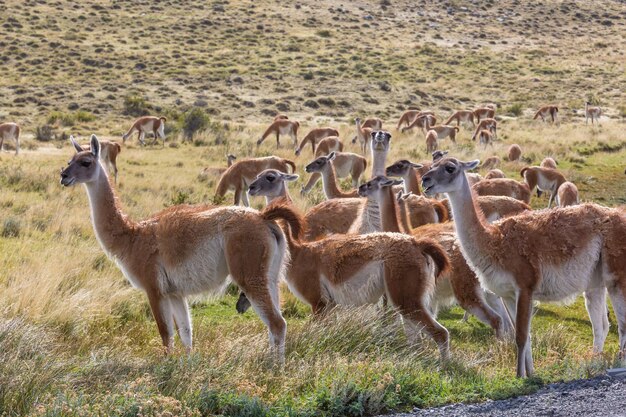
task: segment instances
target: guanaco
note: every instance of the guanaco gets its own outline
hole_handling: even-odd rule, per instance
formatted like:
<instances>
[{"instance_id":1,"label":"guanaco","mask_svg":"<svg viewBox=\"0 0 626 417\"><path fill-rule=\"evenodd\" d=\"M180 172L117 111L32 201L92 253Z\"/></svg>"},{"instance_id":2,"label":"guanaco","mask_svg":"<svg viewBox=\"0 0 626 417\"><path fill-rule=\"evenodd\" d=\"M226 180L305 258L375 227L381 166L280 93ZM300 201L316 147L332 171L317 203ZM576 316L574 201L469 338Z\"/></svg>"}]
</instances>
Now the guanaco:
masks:
<instances>
[{"instance_id":1,"label":"guanaco","mask_svg":"<svg viewBox=\"0 0 626 417\"><path fill-rule=\"evenodd\" d=\"M164 117L144 116L135 120L131 127L122 137L124 143L136 131L138 134L138 139L141 145L145 145L144 137L148 133L152 133L154 137L151 145L154 145L159 137L163 140L163 146L165 146L165 122L168 120Z\"/></svg>"}]
</instances>

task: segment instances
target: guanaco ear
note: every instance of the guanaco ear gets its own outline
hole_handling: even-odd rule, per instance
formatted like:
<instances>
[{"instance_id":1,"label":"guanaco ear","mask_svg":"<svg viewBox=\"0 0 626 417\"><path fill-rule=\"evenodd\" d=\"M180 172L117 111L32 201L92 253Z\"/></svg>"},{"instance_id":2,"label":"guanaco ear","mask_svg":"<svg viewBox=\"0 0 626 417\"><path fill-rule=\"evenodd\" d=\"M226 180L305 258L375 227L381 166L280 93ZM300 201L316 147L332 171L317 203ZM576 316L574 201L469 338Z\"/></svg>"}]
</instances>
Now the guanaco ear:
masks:
<instances>
[{"instance_id":1,"label":"guanaco ear","mask_svg":"<svg viewBox=\"0 0 626 417\"><path fill-rule=\"evenodd\" d=\"M465 162L461 162L463 170L467 171L475 169L480 163L480 160L472 160L474 161Z\"/></svg>"},{"instance_id":2,"label":"guanaco ear","mask_svg":"<svg viewBox=\"0 0 626 417\"><path fill-rule=\"evenodd\" d=\"M97 158L99 157L100 151L100 143L98 139L95 134L91 135L90 145L91 151L93 155Z\"/></svg>"},{"instance_id":3,"label":"guanaco ear","mask_svg":"<svg viewBox=\"0 0 626 417\"><path fill-rule=\"evenodd\" d=\"M328 161L333 160L336 156L336 155L335 151L332 151L331 153L327 155L327 159Z\"/></svg>"},{"instance_id":4,"label":"guanaco ear","mask_svg":"<svg viewBox=\"0 0 626 417\"><path fill-rule=\"evenodd\" d=\"M294 181L298 179L299 177L299 175L295 174L282 174L281 177L284 181Z\"/></svg>"},{"instance_id":5,"label":"guanaco ear","mask_svg":"<svg viewBox=\"0 0 626 417\"><path fill-rule=\"evenodd\" d=\"M403 180L399 180L395 179L386 178L380 182L381 187L387 187L395 185L398 185L403 183Z\"/></svg>"},{"instance_id":6,"label":"guanaco ear","mask_svg":"<svg viewBox=\"0 0 626 417\"><path fill-rule=\"evenodd\" d=\"M414 163L410 162L410 166L416 169L422 168L423 166L422 164Z\"/></svg>"},{"instance_id":7,"label":"guanaco ear","mask_svg":"<svg viewBox=\"0 0 626 417\"><path fill-rule=\"evenodd\" d=\"M84 150L76 141L73 136L71 134L69 139L72 144L74 147L77 153L80 152L84 151Z\"/></svg>"}]
</instances>

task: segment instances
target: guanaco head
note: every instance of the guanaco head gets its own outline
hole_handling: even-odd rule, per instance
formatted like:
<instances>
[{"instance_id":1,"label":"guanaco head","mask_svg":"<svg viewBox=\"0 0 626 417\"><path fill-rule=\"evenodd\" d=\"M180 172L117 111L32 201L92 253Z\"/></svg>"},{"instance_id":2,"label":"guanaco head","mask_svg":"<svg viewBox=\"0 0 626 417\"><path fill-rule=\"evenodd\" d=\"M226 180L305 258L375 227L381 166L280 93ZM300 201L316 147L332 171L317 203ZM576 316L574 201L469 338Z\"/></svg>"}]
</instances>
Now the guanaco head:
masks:
<instances>
[{"instance_id":1,"label":"guanaco head","mask_svg":"<svg viewBox=\"0 0 626 417\"><path fill-rule=\"evenodd\" d=\"M372 151L389 151L391 136L390 132L380 130L378 131L371 131L371 143Z\"/></svg>"},{"instance_id":2,"label":"guanaco head","mask_svg":"<svg viewBox=\"0 0 626 417\"><path fill-rule=\"evenodd\" d=\"M460 191L464 185L463 180L465 172L474 169L479 165L480 161L476 160L464 162L452 157L445 157L434 163L432 167L422 178L422 185L424 194L431 196L440 193L448 193Z\"/></svg>"},{"instance_id":3,"label":"guanaco head","mask_svg":"<svg viewBox=\"0 0 626 417\"><path fill-rule=\"evenodd\" d=\"M450 151L445 151L437 150L433 152L432 153L432 158L433 162L435 162L444 157Z\"/></svg>"},{"instance_id":4,"label":"guanaco head","mask_svg":"<svg viewBox=\"0 0 626 417\"><path fill-rule=\"evenodd\" d=\"M414 163L408 160L399 160L386 168L386 175L394 177L403 177L407 176L411 168L416 169L422 168L424 166L421 164Z\"/></svg>"},{"instance_id":5,"label":"guanaco head","mask_svg":"<svg viewBox=\"0 0 626 417\"><path fill-rule=\"evenodd\" d=\"M237 157L235 155L231 154L227 154L226 157L228 164L232 164L233 161L237 159Z\"/></svg>"},{"instance_id":6,"label":"guanaco head","mask_svg":"<svg viewBox=\"0 0 626 417\"><path fill-rule=\"evenodd\" d=\"M262 171L250 185L248 191L251 196L259 196L276 197L285 195L285 187L284 183L287 181L295 181L299 177L298 175L285 173L275 169L267 169Z\"/></svg>"},{"instance_id":7,"label":"guanaco head","mask_svg":"<svg viewBox=\"0 0 626 417\"><path fill-rule=\"evenodd\" d=\"M312 162L308 164L305 168L306 173L322 172L327 165L335 158L336 154L334 151L329 154L325 156L321 156L317 158Z\"/></svg>"},{"instance_id":8,"label":"guanaco head","mask_svg":"<svg viewBox=\"0 0 626 417\"><path fill-rule=\"evenodd\" d=\"M358 192L359 196L364 197L369 197L374 198L377 202L382 196L381 192L384 188L389 187L396 185L402 184L403 180L396 180L388 178L385 176L376 176L367 182L363 184L359 187Z\"/></svg>"},{"instance_id":9,"label":"guanaco head","mask_svg":"<svg viewBox=\"0 0 626 417\"><path fill-rule=\"evenodd\" d=\"M61 184L65 186L70 186L76 183L87 183L95 181L99 174L100 169L102 168L99 162L100 148L100 144L97 137L92 134L90 144L90 150L84 150L75 140L71 135L70 140L77 152L68 163L67 167L61 171Z\"/></svg>"}]
</instances>

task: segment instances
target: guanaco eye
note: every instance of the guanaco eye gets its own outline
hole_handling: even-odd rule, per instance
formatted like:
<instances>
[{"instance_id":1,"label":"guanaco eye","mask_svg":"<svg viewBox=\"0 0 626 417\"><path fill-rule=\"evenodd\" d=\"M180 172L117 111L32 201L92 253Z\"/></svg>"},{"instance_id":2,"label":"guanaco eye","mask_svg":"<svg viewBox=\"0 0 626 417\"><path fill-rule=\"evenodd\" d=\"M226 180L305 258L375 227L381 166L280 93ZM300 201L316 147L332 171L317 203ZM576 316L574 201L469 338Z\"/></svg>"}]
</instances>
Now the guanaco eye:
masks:
<instances>
[{"instance_id":1,"label":"guanaco eye","mask_svg":"<svg viewBox=\"0 0 626 417\"><path fill-rule=\"evenodd\" d=\"M80 165L84 167L89 167L91 165L91 161L82 161L81 160Z\"/></svg>"},{"instance_id":2,"label":"guanaco eye","mask_svg":"<svg viewBox=\"0 0 626 417\"><path fill-rule=\"evenodd\" d=\"M451 166L447 166L446 168L445 166L445 170L449 173L454 173L455 169L455 168Z\"/></svg>"},{"instance_id":3,"label":"guanaco eye","mask_svg":"<svg viewBox=\"0 0 626 417\"><path fill-rule=\"evenodd\" d=\"M269 182L273 182L275 179L275 177L273 176L269 176L267 177L266 177Z\"/></svg>"}]
</instances>

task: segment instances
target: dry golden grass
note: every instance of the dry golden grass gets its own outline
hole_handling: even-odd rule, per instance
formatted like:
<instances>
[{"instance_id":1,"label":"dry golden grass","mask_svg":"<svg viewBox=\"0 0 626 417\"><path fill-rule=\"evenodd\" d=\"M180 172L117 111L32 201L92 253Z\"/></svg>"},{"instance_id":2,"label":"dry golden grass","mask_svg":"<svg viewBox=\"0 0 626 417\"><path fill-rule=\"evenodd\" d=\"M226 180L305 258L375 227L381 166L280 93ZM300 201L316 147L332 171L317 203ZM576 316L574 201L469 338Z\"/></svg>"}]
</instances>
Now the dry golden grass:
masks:
<instances>
[{"instance_id":1,"label":"dry golden grass","mask_svg":"<svg viewBox=\"0 0 626 417\"><path fill-rule=\"evenodd\" d=\"M279 6L268 0L250 1L117 2L109 8L96 1L8 0L0 26L0 55L4 70L0 85L0 119L22 123L23 151L19 157L0 152L0 415L317 415L365 415L461 400L474 401L528 392L543 382L592 375L613 364L617 338L614 316L604 356L591 355L591 330L581 299L570 306L541 305L533 323L533 342L538 378L524 381L513 378L514 345L496 341L490 330L474 319L462 324L458 307L442 314L442 323L451 330L453 361L442 365L433 357L434 345L408 346L395 314L383 314L375 307L338 311L323 322L311 321L309 309L283 288L282 309L288 321L287 356L284 368L278 369L268 361L266 329L253 313L235 314L236 291L194 304L195 352L188 357L179 352L165 360L144 294L131 288L115 265L106 258L93 235L86 195L82 187L63 189L59 184L59 170L74 152L63 136L96 134L118 141L134 117L145 112L167 115L168 146L140 148L134 138L124 146L118 160L120 174L117 189L125 213L138 220L172 204L212 202L217 176L200 174L205 167L224 167L227 152L242 157L276 154L296 161L301 178L289 190L301 211L323 200L321 185L304 198L298 192L308 178L302 168L311 158L309 147L297 159L286 137L278 151L270 137L258 150L254 144L275 113L284 113L302 122L300 138L313 126L337 126L349 152L358 148L348 143L354 134L353 117L380 116L393 134L389 163L404 157L417 162L428 158L422 133L399 134L392 129L402 111L411 105L435 109L440 120L455 110L495 101L503 118L498 126L499 141L485 151L469 142L470 130L462 129L456 146L444 140L439 145L463 160L505 155L512 142L522 146L523 162L503 162L502 171L516 179L525 164L539 164L545 155L554 157L567 178L577 184L582 200L613 206L626 204L626 141L623 133L624 83L620 1L606 1L599 12L593 4L550 1L535 5L511 0L478 4L461 0L417 4L408 0L352 3L339 6L333 0L304 0ZM533 109L545 103L560 103L560 126L531 121ZM606 115L601 126L584 126L580 113L586 98L602 106ZM189 142L182 144L182 134L195 108L211 122ZM38 127L49 126L53 136L47 144L34 139ZM533 198L533 208L545 208L548 200ZM264 199L255 198L252 206L261 208Z\"/></svg>"},{"instance_id":2,"label":"dry golden grass","mask_svg":"<svg viewBox=\"0 0 626 417\"><path fill-rule=\"evenodd\" d=\"M178 353L167 361L161 357L160 342L143 293L130 288L117 268L106 258L93 235L85 191L81 187L61 188L58 171L74 152L70 146L52 147L41 144L17 157L4 152L1 156L0 214L3 220L0 248L0 310L3 323L0 335L6 365L0 369L0 378L11 382L0 394L0 408L11 414L30 413L46 415L132 414L140 407L154 413L169 411L178 414L219 413L237 415L307 415L320 412L330 415L373 414L397 408L500 397L532 390L540 382L592 375L612 363L616 344L615 319L607 343L607 355L601 358L591 356L591 330L581 300L569 307L541 306L534 322L534 344L539 379L525 382L513 378L514 345L495 341L490 330L472 319L469 324L459 324L459 309L442 314L443 323L451 330L454 362L442 367L432 356L436 349L428 340L422 347L408 346L395 316L383 317L375 307L340 312L321 324L309 319L309 310L283 289L283 310L288 320L287 361L284 369L275 369L268 360L266 330L253 313L237 316L233 292L217 300L201 301L194 306L195 354L187 358ZM274 153L296 160L301 178L290 188L297 205L303 210L322 199L321 186L304 199L297 192L307 179L302 167L311 159L308 149L296 159L290 144L276 151L274 144L265 144L257 151L253 144L263 126L230 124L227 130L207 131L196 137L196 145L178 142L172 147L141 148L132 143L124 147L118 162L120 173L118 189L124 211L137 220L174 203L212 201L217 177L197 178L204 167L224 167L226 152L242 157ZM458 145L441 144L463 160L505 154L509 143L519 143L528 162L503 162L502 170L514 178L526 163L538 164L545 154L555 157L561 170L579 186L582 199L610 205L625 204L626 179L623 173L626 150L619 123L607 122L597 129L572 120L557 127L521 120L500 123L499 142L485 151L469 142L470 130L462 130ZM427 158L422 134L394 134L389 162L404 157L419 161ZM352 138L353 127L340 125L341 137ZM226 141L221 145L206 146L218 137ZM533 200L535 208L545 207L546 201ZM252 199L254 207L262 207L263 199Z\"/></svg>"}]
</instances>

